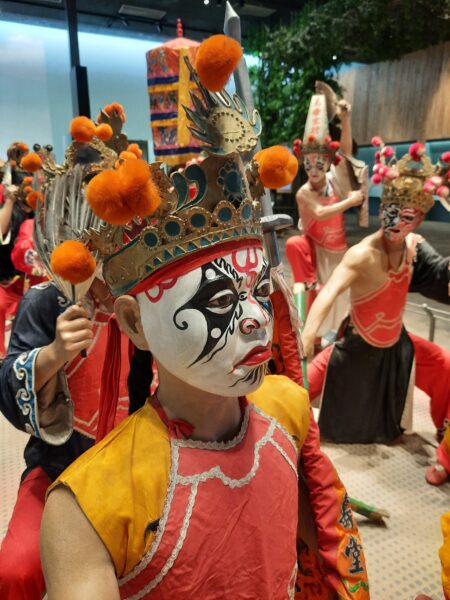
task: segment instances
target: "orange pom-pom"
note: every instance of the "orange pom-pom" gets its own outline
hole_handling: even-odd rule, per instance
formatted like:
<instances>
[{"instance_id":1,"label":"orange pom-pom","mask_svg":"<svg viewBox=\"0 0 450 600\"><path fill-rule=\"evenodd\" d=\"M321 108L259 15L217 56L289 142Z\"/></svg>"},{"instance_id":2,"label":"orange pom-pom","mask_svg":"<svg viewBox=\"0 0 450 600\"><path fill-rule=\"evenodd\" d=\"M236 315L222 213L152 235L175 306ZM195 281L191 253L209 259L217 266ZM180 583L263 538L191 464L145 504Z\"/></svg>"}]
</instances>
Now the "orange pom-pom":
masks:
<instances>
[{"instance_id":1,"label":"orange pom-pom","mask_svg":"<svg viewBox=\"0 0 450 600\"><path fill-rule=\"evenodd\" d=\"M140 159L127 161L119 168L118 173L120 178L122 195L127 205L133 210L134 214L143 217L153 214L161 203L159 192L157 187L151 178L149 167L147 162Z\"/></svg>"},{"instance_id":2,"label":"orange pom-pom","mask_svg":"<svg viewBox=\"0 0 450 600\"><path fill-rule=\"evenodd\" d=\"M119 158L125 161L131 159L135 160L138 158L135 153L132 152L127 150L128 151L122 151L119 156Z\"/></svg>"},{"instance_id":3,"label":"orange pom-pom","mask_svg":"<svg viewBox=\"0 0 450 600\"><path fill-rule=\"evenodd\" d=\"M121 113L125 111L124 110L123 106L119 103L117 102L112 102L111 105L112 109L116 111L117 113Z\"/></svg>"},{"instance_id":4,"label":"orange pom-pom","mask_svg":"<svg viewBox=\"0 0 450 600\"><path fill-rule=\"evenodd\" d=\"M74 285L81 283L87 280L94 274L96 267L96 262L93 256L82 242L74 240L69 240L64 242L54 249L51 255L51 267L54 274L69 282Z\"/></svg>"},{"instance_id":5,"label":"orange pom-pom","mask_svg":"<svg viewBox=\"0 0 450 600\"><path fill-rule=\"evenodd\" d=\"M30 186L28 185L23 188L24 193L27 194L31 193L33 190L34 189Z\"/></svg>"},{"instance_id":6,"label":"orange pom-pom","mask_svg":"<svg viewBox=\"0 0 450 600\"><path fill-rule=\"evenodd\" d=\"M224 87L233 71L237 66L242 56L242 49L238 42L231 38L222 34L218 34L208 38L201 43L197 51L195 65L201 83L210 91L219 91Z\"/></svg>"},{"instance_id":7,"label":"orange pom-pom","mask_svg":"<svg viewBox=\"0 0 450 600\"><path fill-rule=\"evenodd\" d=\"M26 185L30 185L32 183L33 179L33 177L29 176L25 176L23 180L23 183Z\"/></svg>"},{"instance_id":8,"label":"orange pom-pom","mask_svg":"<svg viewBox=\"0 0 450 600\"><path fill-rule=\"evenodd\" d=\"M27 153L29 152L29 147L24 143L18 143L18 147L20 151Z\"/></svg>"},{"instance_id":9,"label":"orange pom-pom","mask_svg":"<svg viewBox=\"0 0 450 600\"><path fill-rule=\"evenodd\" d=\"M128 145L126 152L133 153L137 158L141 158L142 156L142 151L139 147L137 143L133 143Z\"/></svg>"},{"instance_id":10,"label":"orange pom-pom","mask_svg":"<svg viewBox=\"0 0 450 600\"><path fill-rule=\"evenodd\" d=\"M95 129L95 134L100 140L104 141L108 141L113 135L113 131L110 125L106 124L99 124Z\"/></svg>"},{"instance_id":11,"label":"orange pom-pom","mask_svg":"<svg viewBox=\"0 0 450 600\"><path fill-rule=\"evenodd\" d=\"M42 167L42 161L40 157L37 153L30 153L23 157L20 164L22 168L26 171L30 172L34 172L38 170Z\"/></svg>"},{"instance_id":12,"label":"orange pom-pom","mask_svg":"<svg viewBox=\"0 0 450 600\"><path fill-rule=\"evenodd\" d=\"M145 161L138 159L133 155L134 160L127 160L116 170L110 170L104 171L93 178L87 186L86 195L88 202L96 216L111 224L117 225L126 224L136 216L144 217L153 214L158 207L161 201L157 187L151 178L149 167Z\"/></svg>"},{"instance_id":13,"label":"orange pom-pom","mask_svg":"<svg viewBox=\"0 0 450 600\"><path fill-rule=\"evenodd\" d=\"M259 164L259 173L260 179L264 186L271 189L277 189L285 186L292 182L296 175L298 170L298 162L294 155L292 155L286 147L280 146L273 146L259 152L255 155L255 159Z\"/></svg>"},{"instance_id":14,"label":"orange pom-pom","mask_svg":"<svg viewBox=\"0 0 450 600\"><path fill-rule=\"evenodd\" d=\"M112 169L103 171L94 177L89 183L86 190L86 197L91 208L95 215L108 223L116 225L122 225L128 223L135 215L134 211L126 204L121 193L121 181L118 172Z\"/></svg>"},{"instance_id":15,"label":"orange pom-pom","mask_svg":"<svg viewBox=\"0 0 450 600\"><path fill-rule=\"evenodd\" d=\"M95 134L95 126L94 122L90 119L84 116L79 116L72 119L70 126L70 134L77 142L84 143L91 141Z\"/></svg>"},{"instance_id":16,"label":"orange pom-pom","mask_svg":"<svg viewBox=\"0 0 450 600\"><path fill-rule=\"evenodd\" d=\"M111 105L112 109L116 111L119 115L123 123L127 122L126 121L126 119L125 112L123 107L120 103L114 102Z\"/></svg>"},{"instance_id":17,"label":"orange pom-pom","mask_svg":"<svg viewBox=\"0 0 450 600\"><path fill-rule=\"evenodd\" d=\"M126 118L123 106L117 102L114 102L106 106L101 110L110 116L113 111L114 110L120 117L123 123L125 123L126 119Z\"/></svg>"},{"instance_id":18,"label":"orange pom-pom","mask_svg":"<svg viewBox=\"0 0 450 600\"><path fill-rule=\"evenodd\" d=\"M38 191L32 191L26 195L26 203L34 210L32 211L36 210L37 203L38 199L42 205L43 201L43 196L42 192Z\"/></svg>"}]
</instances>

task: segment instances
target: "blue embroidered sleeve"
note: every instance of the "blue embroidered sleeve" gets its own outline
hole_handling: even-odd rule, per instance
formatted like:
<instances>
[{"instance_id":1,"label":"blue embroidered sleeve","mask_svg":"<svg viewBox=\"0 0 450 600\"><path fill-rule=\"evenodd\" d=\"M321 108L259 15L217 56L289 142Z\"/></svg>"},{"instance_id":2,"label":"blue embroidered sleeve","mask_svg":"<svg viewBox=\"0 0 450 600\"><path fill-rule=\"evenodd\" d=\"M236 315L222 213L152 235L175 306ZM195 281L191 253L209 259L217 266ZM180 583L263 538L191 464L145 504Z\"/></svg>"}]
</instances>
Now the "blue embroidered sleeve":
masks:
<instances>
[{"instance_id":1,"label":"blue embroidered sleeve","mask_svg":"<svg viewBox=\"0 0 450 600\"><path fill-rule=\"evenodd\" d=\"M25 431L41 438L37 415L37 400L34 385L34 365L37 354L41 348L37 348L28 352L24 352L14 361L13 366L14 375L17 382L21 384L18 388L15 395L16 403L20 410L25 421L24 426Z\"/></svg>"},{"instance_id":2,"label":"blue embroidered sleeve","mask_svg":"<svg viewBox=\"0 0 450 600\"><path fill-rule=\"evenodd\" d=\"M65 442L73 431L71 425L73 409L63 373L58 376L58 389L67 399L67 409L62 422L46 428L39 427L38 401L34 384L34 369L36 358L40 350L54 340L56 328L56 319L66 307L65 301L53 284L46 284L30 289L20 303L13 326L8 352L0 369L0 410L9 421L16 427L53 444L60 444Z\"/></svg>"}]
</instances>

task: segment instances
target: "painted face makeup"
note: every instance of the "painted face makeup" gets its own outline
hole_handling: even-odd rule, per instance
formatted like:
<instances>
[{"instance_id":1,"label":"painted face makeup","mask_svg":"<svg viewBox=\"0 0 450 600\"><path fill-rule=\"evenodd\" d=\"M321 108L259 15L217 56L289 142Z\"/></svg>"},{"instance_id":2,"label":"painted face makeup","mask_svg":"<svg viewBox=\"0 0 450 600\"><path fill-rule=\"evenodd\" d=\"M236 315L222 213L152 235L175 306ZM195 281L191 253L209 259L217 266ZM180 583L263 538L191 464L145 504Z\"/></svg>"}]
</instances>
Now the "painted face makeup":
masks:
<instances>
[{"instance_id":1,"label":"painted face makeup","mask_svg":"<svg viewBox=\"0 0 450 600\"><path fill-rule=\"evenodd\" d=\"M380 218L384 234L387 240L395 242L402 240L420 224L423 219L423 213L416 208L408 207L403 207L394 203L382 205Z\"/></svg>"},{"instance_id":2,"label":"painted face makeup","mask_svg":"<svg viewBox=\"0 0 450 600\"><path fill-rule=\"evenodd\" d=\"M271 357L271 343L273 323L272 308L269 298L270 289L269 270L261 248L249 248L236 251L207 263L175 279L165 281L138 296L144 333L154 355L170 373L196 388L224 396L244 395L258 388L264 376L266 364Z\"/></svg>"},{"instance_id":3,"label":"painted face makeup","mask_svg":"<svg viewBox=\"0 0 450 600\"><path fill-rule=\"evenodd\" d=\"M323 155L315 153L310 154L306 154L304 160L304 167L307 174L309 180L313 183L318 183L323 180L326 174L330 167L330 161Z\"/></svg>"}]
</instances>

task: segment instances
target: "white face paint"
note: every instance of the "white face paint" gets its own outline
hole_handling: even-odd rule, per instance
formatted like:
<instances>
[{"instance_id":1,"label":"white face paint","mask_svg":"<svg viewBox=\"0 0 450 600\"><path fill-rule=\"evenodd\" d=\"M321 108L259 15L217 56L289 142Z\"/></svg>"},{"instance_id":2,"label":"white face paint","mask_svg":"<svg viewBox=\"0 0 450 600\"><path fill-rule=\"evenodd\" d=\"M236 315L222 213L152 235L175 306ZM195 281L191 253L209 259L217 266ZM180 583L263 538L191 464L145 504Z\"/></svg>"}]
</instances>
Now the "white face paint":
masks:
<instances>
[{"instance_id":1,"label":"white face paint","mask_svg":"<svg viewBox=\"0 0 450 600\"><path fill-rule=\"evenodd\" d=\"M326 173L330 167L330 161L324 155L316 153L312 153L310 154L306 154L304 158L304 167L308 177L307 179L313 183L319 183L324 180Z\"/></svg>"},{"instance_id":2,"label":"white face paint","mask_svg":"<svg viewBox=\"0 0 450 600\"><path fill-rule=\"evenodd\" d=\"M245 248L211 261L175 279L165 281L138 296L144 333L152 353L170 373L192 386L205 391L224 396L239 396L247 394L259 387L264 376L266 364L271 357L271 343L273 324L272 309L269 297L269 270L260 248Z\"/></svg>"}]
</instances>

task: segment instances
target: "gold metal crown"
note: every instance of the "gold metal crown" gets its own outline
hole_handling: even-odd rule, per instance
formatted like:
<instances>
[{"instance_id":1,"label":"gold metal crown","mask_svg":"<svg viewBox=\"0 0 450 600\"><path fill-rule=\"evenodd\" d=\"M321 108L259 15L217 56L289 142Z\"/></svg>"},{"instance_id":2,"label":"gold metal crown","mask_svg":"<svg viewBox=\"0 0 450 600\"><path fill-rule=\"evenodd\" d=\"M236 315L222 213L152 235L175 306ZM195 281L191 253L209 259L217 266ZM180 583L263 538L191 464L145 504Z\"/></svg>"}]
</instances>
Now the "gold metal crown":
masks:
<instances>
[{"instance_id":1,"label":"gold metal crown","mask_svg":"<svg viewBox=\"0 0 450 600\"><path fill-rule=\"evenodd\" d=\"M435 174L435 169L429 158L425 155L421 156L419 161L413 160L410 154L406 154L395 165L399 173L398 177L392 180L385 181L383 185L383 191L381 200L382 204L387 204L394 203L402 206L416 208L425 213L429 211L434 205L433 194L424 190L423 186L426 180Z\"/></svg>"},{"instance_id":2,"label":"gold metal crown","mask_svg":"<svg viewBox=\"0 0 450 600\"><path fill-rule=\"evenodd\" d=\"M262 231L260 223L261 211L259 199L263 191L257 176L254 163L244 164L242 156L253 150L257 143L261 130L261 120L256 110L250 114L242 100L237 95L231 96L224 90L216 93L210 92L201 84L193 67L186 61L203 100L197 94L191 93L194 110L185 108L191 127L192 134L205 144L203 150L209 156L200 163L188 165L182 172L175 172L168 178L160 162L150 165L151 175L160 192L161 204L157 212L149 218L135 221L123 230L125 241L111 254L111 241L120 239L120 235L113 234L113 227L103 226L100 236L97 232L92 232L84 239L91 248L105 254L103 271L106 283L114 296L129 292L139 283L163 267L206 248L241 239L262 239Z\"/></svg>"},{"instance_id":3,"label":"gold metal crown","mask_svg":"<svg viewBox=\"0 0 450 600\"><path fill-rule=\"evenodd\" d=\"M262 239L260 198L264 190L258 175L258 165L247 158L256 145L261 131L261 120L257 111L248 111L242 100L236 95L231 96L226 91L210 92L201 84L194 69L187 61L191 76L197 85L197 93L191 93L194 110L185 108L193 135L202 141L207 157L201 162L188 165L183 171L176 171L169 176L161 163L149 164L150 175L159 192L161 203L156 213L144 218L137 217L125 226L110 225L96 218L86 200L86 187L92 177L103 170L113 168L117 160L117 154L124 145L119 125L113 129L116 143L105 144L96 138L88 143L73 142L66 152L65 162L61 167L49 161L43 164L49 178L45 188L45 210L40 211L36 225L39 249L48 258L56 245L65 239L79 239L92 251L97 262L102 262L105 280L113 295L117 296L131 291L140 283L167 265L205 249L221 244L244 239Z\"/></svg>"}]
</instances>

